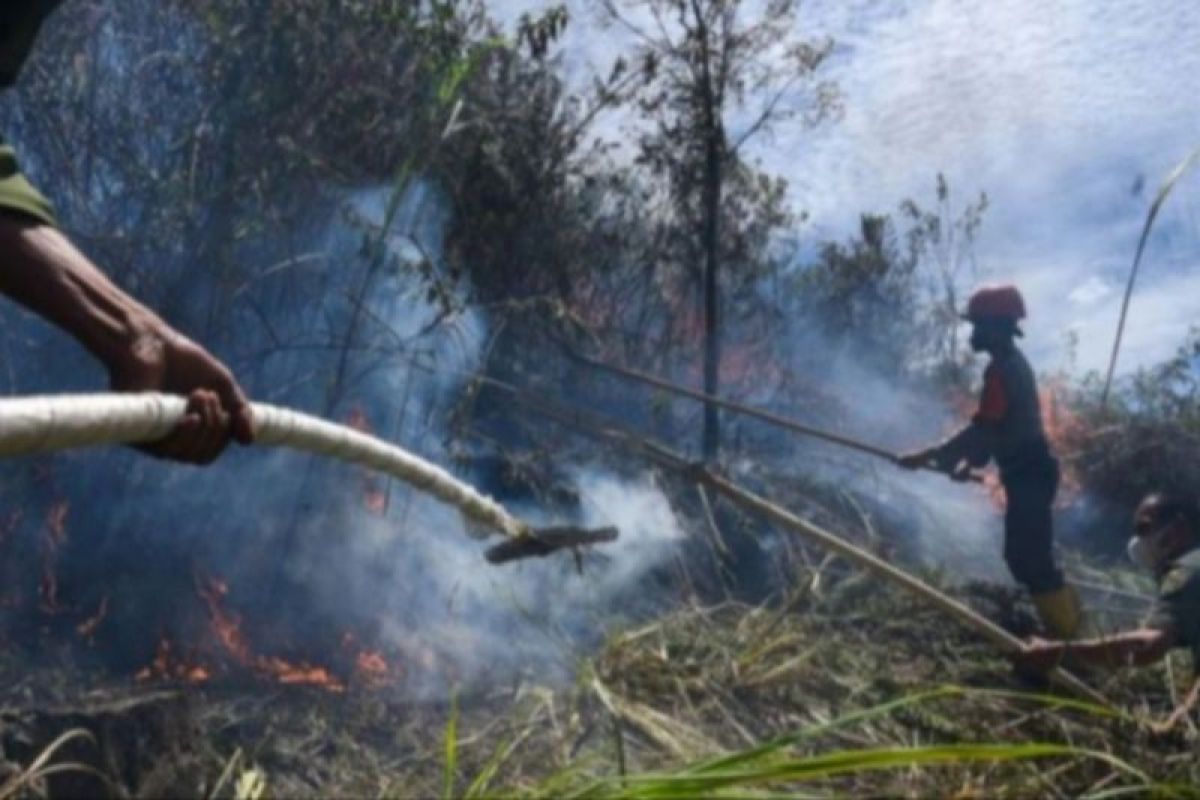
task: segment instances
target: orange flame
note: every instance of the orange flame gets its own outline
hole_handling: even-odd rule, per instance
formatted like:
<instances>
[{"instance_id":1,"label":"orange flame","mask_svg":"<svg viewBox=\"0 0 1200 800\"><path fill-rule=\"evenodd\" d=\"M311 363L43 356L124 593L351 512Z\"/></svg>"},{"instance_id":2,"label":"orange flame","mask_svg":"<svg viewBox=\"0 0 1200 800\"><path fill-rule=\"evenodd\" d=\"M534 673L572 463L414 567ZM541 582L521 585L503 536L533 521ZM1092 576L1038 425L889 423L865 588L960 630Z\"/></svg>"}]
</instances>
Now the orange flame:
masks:
<instances>
[{"instance_id":1,"label":"orange flame","mask_svg":"<svg viewBox=\"0 0 1200 800\"><path fill-rule=\"evenodd\" d=\"M107 616L109 605L109 596L106 592L102 597L97 610L93 616L85 620L78 625L76 629L79 636L85 639L90 643L94 643L94 636L96 631L99 626Z\"/></svg>"},{"instance_id":2,"label":"orange flame","mask_svg":"<svg viewBox=\"0 0 1200 800\"><path fill-rule=\"evenodd\" d=\"M1058 455L1062 472L1060 485L1055 505L1059 507L1069 506L1083 495L1083 482L1071 458L1086 432L1084 421L1070 409L1068 404L1061 399L1059 382L1053 381L1040 392L1039 399L1044 429L1052 451Z\"/></svg>"},{"instance_id":3,"label":"orange flame","mask_svg":"<svg viewBox=\"0 0 1200 800\"><path fill-rule=\"evenodd\" d=\"M155 679L172 679L188 683L203 683L211 678L211 672L204 666L188 663L175 657L172 653L171 645L168 639L162 638L159 642L155 657L151 663L137 672L133 678L138 682L144 682Z\"/></svg>"},{"instance_id":4,"label":"orange flame","mask_svg":"<svg viewBox=\"0 0 1200 800\"><path fill-rule=\"evenodd\" d=\"M399 671L393 668L381 651L366 647L360 647L355 636L352 632L348 631L342 637L342 647L348 653L355 653L354 660L355 682L369 688L379 688L392 683L399 677Z\"/></svg>"},{"instance_id":5,"label":"orange flame","mask_svg":"<svg viewBox=\"0 0 1200 800\"><path fill-rule=\"evenodd\" d=\"M369 512L381 516L386 514L388 506L388 494L381 481L372 472L362 471L363 499L364 505ZM370 434L374 432L364 410L359 406L354 406L347 415L346 424L350 427L363 433Z\"/></svg>"},{"instance_id":6,"label":"orange flame","mask_svg":"<svg viewBox=\"0 0 1200 800\"><path fill-rule=\"evenodd\" d=\"M364 650L357 655L355 665L356 677L361 683L370 687L378 687L387 683L391 678L391 670L386 660L379 651Z\"/></svg>"},{"instance_id":7,"label":"orange flame","mask_svg":"<svg viewBox=\"0 0 1200 800\"><path fill-rule=\"evenodd\" d=\"M1082 480L1068 457L1084 433L1084 422L1061 397L1061 387L1058 381L1052 380L1039 389L1038 400L1045 434L1052 453L1058 456L1062 473L1059 488L1055 501L1055 508L1064 508L1077 501L1083 492ZM992 468L982 473L983 485L988 492L993 503L1002 510L1005 506L1005 495L998 473ZM974 415L977 405L977 398L957 392L950 399L950 403L961 415Z\"/></svg>"},{"instance_id":8,"label":"orange flame","mask_svg":"<svg viewBox=\"0 0 1200 800\"><path fill-rule=\"evenodd\" d=\"M63 610L59 602L57 576L57 562L60 550L65 546L67 540L66 523L69 511L68 501L60 501L52 506L47 515L42 542L41 556L42 568L39 584L40 607L43 612L49 614L57 614Z\"/></svg>"},{"instance_id":9,"label":"orange flame","mask_svg":"<svg viewBox=\"0 0 1200 800\"><path fill-rule=\"evenodd\" d=\"M296 664L275 656L266 656L255 654L241 627L242 621L240 616L224 609L224 599L228 592L228 585L216 577L200 580L197 591L208 607L212 629L217 640L236 663L284 684L317 686L336 692L345 691L345 685L325 668L302 663Z\"/></svg>"}]
</instances>

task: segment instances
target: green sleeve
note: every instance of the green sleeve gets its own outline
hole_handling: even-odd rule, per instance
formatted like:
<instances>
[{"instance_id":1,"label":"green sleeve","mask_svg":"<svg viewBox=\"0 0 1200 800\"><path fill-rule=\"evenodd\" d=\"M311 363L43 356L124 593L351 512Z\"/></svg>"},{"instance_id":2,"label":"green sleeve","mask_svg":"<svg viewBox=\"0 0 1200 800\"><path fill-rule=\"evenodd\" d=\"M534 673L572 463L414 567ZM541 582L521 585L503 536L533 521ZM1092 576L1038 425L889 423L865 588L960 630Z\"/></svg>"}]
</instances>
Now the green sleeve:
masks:
<instances>
[{"instance_id":1,"label":"green sleeve","mask_svg":"<svg viewBox=\"0 0 1200 800\"><path fill-rule=\"evenodd\" d=\"M12 147L0 140L0 210L17 213L43 223L56 226L57 222L53 206L26 178L20 170L16 154Z\"/></svg>"}]
</instances>

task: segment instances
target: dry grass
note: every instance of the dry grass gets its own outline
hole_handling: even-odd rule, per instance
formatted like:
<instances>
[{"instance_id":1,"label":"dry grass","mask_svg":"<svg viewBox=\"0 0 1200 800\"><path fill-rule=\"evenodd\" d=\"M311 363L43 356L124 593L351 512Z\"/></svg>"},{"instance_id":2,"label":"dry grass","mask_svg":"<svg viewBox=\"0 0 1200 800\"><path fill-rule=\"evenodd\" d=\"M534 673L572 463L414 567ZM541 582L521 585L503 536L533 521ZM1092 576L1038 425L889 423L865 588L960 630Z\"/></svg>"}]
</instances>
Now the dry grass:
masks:
<instances>
[{"instance_id":1,"label":"dry grass","mask_svg":"<svg viewBox=\"0 0 1200 800\"><path fill-rule=\"evenodd\" d=\"M452 704L398 704L382 694L330 695L315 691L278 691L259 698L233 688L194 693L186 707L193 738L160 748L141 788L203 797L316 796L393 797L634 797L840 795L1107 797L1155 786L1160 793L1194 794L1200 772L1194 758L1195 730L1188 727L1167 738L1153 736L1143 721L1168 711L1175 688L1165 679L1187 671L1154 669L1106 676L1101 687L1120 707L1112 711L1047 695L1016 680L1007 661L970 633L907 597L837 568L836 562L799 574L794 592L780 603L755 608L731 602L712 607L688 606L634 629L614 633L596 656L580 667L577 685L552 689L525 684L492 693L465 694ZM1027 612L1017 593L982 585L964 593L967 599L995 619L1021 619ZM4 784L7 798L35 794L55 754L51 751Z\"/></svg>"}]
</instances>

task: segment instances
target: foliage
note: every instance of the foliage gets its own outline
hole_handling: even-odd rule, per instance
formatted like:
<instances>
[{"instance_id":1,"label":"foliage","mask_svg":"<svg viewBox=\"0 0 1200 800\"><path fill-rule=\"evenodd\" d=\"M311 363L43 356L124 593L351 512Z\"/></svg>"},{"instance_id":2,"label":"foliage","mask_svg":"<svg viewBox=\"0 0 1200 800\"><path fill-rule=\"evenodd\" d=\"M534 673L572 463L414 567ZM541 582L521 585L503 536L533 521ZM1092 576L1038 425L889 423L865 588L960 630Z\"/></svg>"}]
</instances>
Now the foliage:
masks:
<instances>
[{"instance_id":1,"label":"foliage","mask_svg":"<svg viewBox=\"0 0 1200 800\"><path fill-rule=\"evenodd\" d=\"M190 780L199 765L214 796L433 796L558 798L830 796L1101 797L1140 792L1165 797L1196 797L1195 729L1156 735L1148 725L1173 703L1172 675L1143 669L1092 677L1116 705L1115 709L1045 693L1020 683L1005 658L971 633L897 590L875 586L833 561L805 568L796 560L794 591L770 604L687 605L637 626L615 626L599 651L580 667L577 685L550 688L531 680L449 701L404 702L368 691L333 697L297 689L272 691L252 702L228 692L195 693L170 729L176 741L136 735L117 741L113 721L83 719L109 747L133 748L143 766L113 777L131 792L153 776ZM969 585L959 591L963 600L997 617L1023 612L1016 594ZM188 783L154 783L162 794L187 793ZM49 748L37 762L43 769L56 767ZM47 671L37 683L40 693L53 678Z\"/></svg>"},{"instance_id":2,"label":"foliage","mask_svg":"<svg viewBox=\"0 0 1200 800\"><path fill-rule=\"evenodd\" d=\"M747 10L742 0L705 0L689 3L668 2L631 3L627 13L611 0L603 5L612 21L632 31L639 42L632 61L640 65L644 80L631 97L649 124L637 137L636 159L661 186L668 237L657 261L699 288L704 391L715 396L720 390L724 323L722 294L754 277L752 265L765 254L745 251L747 220L785 222L775 211L778 194L771 191L772 182L766 175L760 180L743 162L742 148L749 139L800 113L812 124L833 113L837 97L830 84L817 84L810 99L797 87L809 85L830 52L830 43L795 39L797 3L792 0L775 0L751 21L746 20ZM703 429L703 457L714 458L720 445L719 417L714 406L705 406ZM754 107L742 129L730 132L731 115ZM644 23L631 15L634 9L649 17Z\"/></svg>"},{"instance_id":3,"label":"foliage","mask_svg":"<svg viewBox=\"0 0 1200 800\"><path fill-rule=\"evenodd\" d=\"M1160 364L1143 368L1117 385L1103 404L1103 380L1097 373L1086 376L1066 399L1080 416L1079 430L1068 458L1093 496L1123 510L1125 519L1145 494L1155 491L1175 492L1191 498L1200 484L1200 467L1194 458L1200 434L1200 330L1195 329L1173 357Z\"/></svg>"}]
</instances>

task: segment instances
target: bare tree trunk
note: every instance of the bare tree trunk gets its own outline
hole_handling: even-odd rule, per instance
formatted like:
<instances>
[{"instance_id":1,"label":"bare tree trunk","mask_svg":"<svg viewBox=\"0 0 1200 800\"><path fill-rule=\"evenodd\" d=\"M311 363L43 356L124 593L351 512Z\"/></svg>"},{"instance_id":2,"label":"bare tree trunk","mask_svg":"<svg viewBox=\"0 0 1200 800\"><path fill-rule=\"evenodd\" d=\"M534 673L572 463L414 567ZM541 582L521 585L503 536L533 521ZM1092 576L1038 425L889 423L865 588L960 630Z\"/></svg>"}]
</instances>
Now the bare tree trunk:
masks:
<instances>
[{"instance_id":1,"label":"bare tree trunk","mask_svg":"<svg viewBox=\"0 0 1200 800\"><path fill-rule=\"evenodd\" d=\"M705 254L704 293L704 322L705 332L704 355L704 389L706 394L713 396L719 395L720 333L718 275L719 210L721 189L720 153L716 146L716 135L711 135L706 160L705 191L705 212L703 245ZM714 404L705 404L703 439L703 453L705 460L710 461L717 456L720 438L719 423L719 410Z\"/></svg>"},{"instance_id":2,"label":"bare tree trunk","mask_svg":"<svg viewBox=\"0 0 1200 800\"><path fill-rule=\"evenodd\" d=\"M705 150L702 243L705 258L704 283L704 392L711 396L719 395L720 338L719 299L718 292L720 220L722 185L722 162L725 146L720 109L721 102L717 94L711 63L714 56L711 45L712 32L708 28L703 11L697 3L692 2L697 24L697 34L701 48L701 96L705 143ZM713 461L719 452L720 434L719 408L712 404L705 404L702 449L704 461Z\"/></svg>"}]
</instances>

